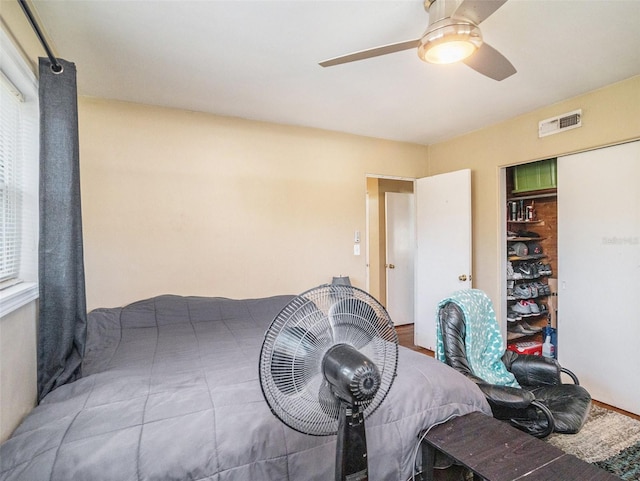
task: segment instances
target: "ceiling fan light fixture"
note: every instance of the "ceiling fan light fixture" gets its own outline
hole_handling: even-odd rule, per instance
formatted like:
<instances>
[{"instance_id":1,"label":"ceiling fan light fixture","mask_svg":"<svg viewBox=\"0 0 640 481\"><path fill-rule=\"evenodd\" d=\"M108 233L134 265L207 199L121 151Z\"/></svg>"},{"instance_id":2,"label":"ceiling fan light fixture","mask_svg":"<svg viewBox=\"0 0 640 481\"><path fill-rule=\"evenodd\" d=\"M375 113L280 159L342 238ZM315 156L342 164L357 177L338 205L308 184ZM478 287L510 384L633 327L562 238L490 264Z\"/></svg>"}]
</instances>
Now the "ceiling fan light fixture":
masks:
<instances>
[{"instance_id":1,"label":"ceiling fan light fixture","mask_svg":"<svg viewBox=\"0 0 640 481\"><path fill-rule=\"evenodd\" d=\"M443 64L454 63L465 59L471 56L482 44L482 38L480 30L477 26L469 23L449 23L445 25L431 29L426 32L422 38L418 53L419 57L424 61L437 64Z\"/></svg>"}]
</instances>

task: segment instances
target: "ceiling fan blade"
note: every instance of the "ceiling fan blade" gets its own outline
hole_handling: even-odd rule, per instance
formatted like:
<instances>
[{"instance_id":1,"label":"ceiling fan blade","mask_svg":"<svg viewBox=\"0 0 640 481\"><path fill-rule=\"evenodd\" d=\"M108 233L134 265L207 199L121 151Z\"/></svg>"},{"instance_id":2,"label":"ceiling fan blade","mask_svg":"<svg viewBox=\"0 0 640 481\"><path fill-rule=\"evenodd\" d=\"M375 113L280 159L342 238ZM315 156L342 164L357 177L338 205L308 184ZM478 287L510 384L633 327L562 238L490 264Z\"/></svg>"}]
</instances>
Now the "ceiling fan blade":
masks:
<instances>
[{"instance_id":1,"label":"ceiling fan blade","mask_svg":"<svg viewBox=\"0 0 640 481\"><path fill-rule=\"evenodd\" d=\"M479 49L470 57L463 61L467 66L488 77L498 81L504 80L517 72L515 68L508 59L495 49L486 43L483 43Z\"/></svg>"},{"instance_id":2,"label":"ceiling fan blade","mask_svg":"<svg viewBox=\"0 0 640 481\"><path fill-rule=\"evenodd\" d=\"M452 19L468 20L472 21L475 25L478 25L485 20L504 4L508 0L463 0L461 4L457 8L452 15Z\"/></svg>"},{"instance_id":3,"label":"ceiling fan blade","mask_svg":"<svg viewBox=\"0 0 640 481\"><path fill-rule=\"evenodd\" d=\"M355 61L361 60L393 53L413 48L417 48L420 44L420 39L416 39L373 48L326 60L319 63L320 66L327 67Z\"/></svg>"}]
</instances>

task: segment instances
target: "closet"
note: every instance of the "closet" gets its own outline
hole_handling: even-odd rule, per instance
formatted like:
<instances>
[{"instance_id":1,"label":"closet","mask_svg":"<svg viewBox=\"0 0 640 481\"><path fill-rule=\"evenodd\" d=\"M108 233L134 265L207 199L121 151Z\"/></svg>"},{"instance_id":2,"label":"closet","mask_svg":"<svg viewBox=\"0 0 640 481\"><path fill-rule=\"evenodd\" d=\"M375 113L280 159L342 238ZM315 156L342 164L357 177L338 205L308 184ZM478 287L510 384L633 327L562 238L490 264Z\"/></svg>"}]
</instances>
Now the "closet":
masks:
<instances>
[{"instance_id":1,"label":"closet","mask_svg":"<svg viewBox=\"0 0 640 481\"><path fill-rule=\"evenodd\" d=\"M523 351L541 354L542 329L551 325L558 361L576 373L593 398L640 415L640 309L636 300L640 290L640 140L628 143L564 156L505 169L506 190L503 200L505 212L505 287L502 319L510 349L518 343ZM514 315L513 306L532 302L538 306L530 314L525 306L516 307Z\"/></svg>"},{"instance_id":2,"label":"closet","mask_svg":"<svg viewBox=\"0 0 640 481\"><path fill-rule=\"evenodd\" d=\"M553 347L553 356L557 356L557 319L556 312L557 280L555 276L557 272L557 162L555 158L512 167L506 169L507 208L506 217L506 280L506 320L507 348L522 353L541 355L546 334L549 334Z\"/></svg>"}]
</instances>

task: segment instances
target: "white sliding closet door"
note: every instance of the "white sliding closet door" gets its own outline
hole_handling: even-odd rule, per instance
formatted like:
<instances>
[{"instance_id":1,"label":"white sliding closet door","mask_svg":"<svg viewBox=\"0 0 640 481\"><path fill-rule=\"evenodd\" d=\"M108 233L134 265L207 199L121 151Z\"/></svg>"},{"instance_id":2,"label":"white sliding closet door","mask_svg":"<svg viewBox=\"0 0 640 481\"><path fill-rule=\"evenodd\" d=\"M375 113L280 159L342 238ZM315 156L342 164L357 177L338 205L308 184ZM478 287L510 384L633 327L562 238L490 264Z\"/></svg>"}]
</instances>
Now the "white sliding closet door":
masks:
<instances>
[{"instance_id":1,"label":"white sliding closet door","mask_svg":"<svg viewBox=\"0 0 640 481\"><path fill-rule=\"evenodd\" d=\"M640 268L640 141L558 158L558 271L559 287L558 310L558 354L560 363L576 373L593 398L640 415L640 269Z\"/></svg>"}]
</instances>

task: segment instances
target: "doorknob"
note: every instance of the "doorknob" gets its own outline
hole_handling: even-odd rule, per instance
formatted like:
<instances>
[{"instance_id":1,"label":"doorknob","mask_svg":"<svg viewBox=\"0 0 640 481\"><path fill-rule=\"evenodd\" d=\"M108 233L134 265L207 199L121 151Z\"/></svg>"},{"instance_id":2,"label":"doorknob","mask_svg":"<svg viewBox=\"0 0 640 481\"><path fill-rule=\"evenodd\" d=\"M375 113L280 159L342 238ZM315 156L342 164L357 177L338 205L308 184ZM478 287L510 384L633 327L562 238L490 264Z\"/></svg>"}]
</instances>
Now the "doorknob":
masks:
<instances>
[{"instance_id":1,"label":"doorknob","mask_svg":"<svg viewBox=\"0 0 640 481\"><path fill-rule=\"evenodd\" d=\"M463 282L467 280L467 276L463 274L458 277L458 278L460 281L464 281Z\"/></svg>"},{"instance_id":2,"label":"doorknob","mask_svg":"<svg viewBox=\"0 0 640 481\"><path fill-rule=\"evenodd\" d=\"M393 264L388 264L388 268L391 269L395 269L395 265Z\"/></svg>"}]
</instances>

